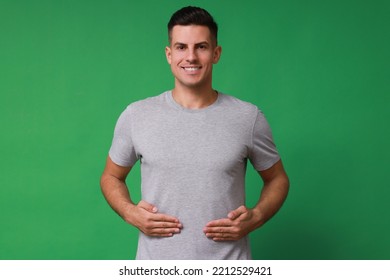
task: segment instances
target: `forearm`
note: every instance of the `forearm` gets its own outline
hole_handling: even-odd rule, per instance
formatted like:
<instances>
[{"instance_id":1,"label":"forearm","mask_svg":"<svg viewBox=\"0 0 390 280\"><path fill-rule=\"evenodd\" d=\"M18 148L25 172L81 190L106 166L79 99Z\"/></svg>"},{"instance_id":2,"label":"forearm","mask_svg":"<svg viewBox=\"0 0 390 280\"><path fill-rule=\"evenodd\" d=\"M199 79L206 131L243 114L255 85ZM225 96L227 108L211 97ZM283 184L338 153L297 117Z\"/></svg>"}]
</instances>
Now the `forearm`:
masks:
<instances>
[{"instance_id":1,"label":"forearm","mask_svg":"<svg viewBox=\"0 0 390 280\"><path fill-rule=\"evenodd\" d=\"M255 227L257 228L263 225L271 218L275 215L282 206L287 196L289 188L289 182L287 176L284 174L273 179L265 183L261 192L260 198L258 202L253 209L254 218L255 222Z\"/></svg>"},{"instance_id":2,"label":"forearm","mask_svg":"<svg viewBox=\"0 0 390 280\"><path fill-rule=\"evenodd\" d=\"M136 227L145 234L150 236L169 237L174 234L179 233L182 226L177 218L167 215L158 212L157 207L147 202L142 200L136 205L132 201L125 181L127 176L131 169L131 167L123 167L114 163L108 155L105 169L102 175L100 182L102 192L105 198L113 210L119 214L126 222Z\"/></svg>"},{"instance_id":3,"label":"forearm","mask_svg":"<svg viewBox=\"0 0 390 280\"><path fill-rule=\"evenodd\" d=\"M106 200L113 210L125 220L129 222L128 218L129 208L136 206L131 199L130 194L124 180L121 180L113 176L103 174L102 178L100 183L102 192Z\"/></svg>"}]
</instances>

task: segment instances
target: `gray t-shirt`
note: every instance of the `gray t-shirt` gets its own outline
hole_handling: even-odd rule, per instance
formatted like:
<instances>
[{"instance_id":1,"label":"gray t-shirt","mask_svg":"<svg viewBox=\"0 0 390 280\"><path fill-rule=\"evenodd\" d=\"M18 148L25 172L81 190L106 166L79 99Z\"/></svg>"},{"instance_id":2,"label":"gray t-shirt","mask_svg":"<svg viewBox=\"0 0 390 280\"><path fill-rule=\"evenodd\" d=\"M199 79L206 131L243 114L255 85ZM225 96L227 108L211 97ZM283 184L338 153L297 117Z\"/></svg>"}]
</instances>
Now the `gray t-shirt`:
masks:
<instances>
[{"instance_id":1,"label":"gray t-shirt","mask_svg":"<svg viewBox=\"0 0 390 280\"><path fill-rule=\"evenodd\" d=\"M173 100L171 90L156 96L130 104L121 115L117 123L109 155L113 162L121 166L133 166L139 159L141 164L141 185L142 199L157 206L159 212L177 217L183 225L182 232L171 237L150 237L140 232L136 259L251 259L251 255L248 236L238 241L215 242L205 236L203 229L209 221L226 217L229 212L245 204L245 173L248 158L256 170L260 171L268 169L280 159L272 138L269 126L261 111L256 106L220 92L214 104L205 108L192 110L183 107Z\"/></svg>"}]
</instances>

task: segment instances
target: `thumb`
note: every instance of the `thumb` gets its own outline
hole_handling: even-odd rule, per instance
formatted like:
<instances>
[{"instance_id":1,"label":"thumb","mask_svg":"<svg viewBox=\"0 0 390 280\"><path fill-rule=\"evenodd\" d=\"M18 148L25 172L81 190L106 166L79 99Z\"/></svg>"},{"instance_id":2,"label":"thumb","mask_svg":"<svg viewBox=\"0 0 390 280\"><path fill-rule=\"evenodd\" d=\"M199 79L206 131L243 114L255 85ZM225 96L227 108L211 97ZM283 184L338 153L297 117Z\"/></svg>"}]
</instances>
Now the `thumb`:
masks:
<instances>
[{"instance_id":1,"label":"thumb","mask_svg":"<svg viewBox=\"0 0 390 280\"><path fill-rule=\"evenodd\" d=\"M143 200L141 200L138 204L138 206L148 211L149 212L153 213L157 213L158 210L157 207L152 204L149 203Z\"/></svg>"},{"instance_id":2,"label":"thumb","mask_svg":"<svg viewBox=\"0 0 390 280\"><path fill-rule=\"evenodd\" d=\"M236 219L243 214L247 213L248 210L247 209L245 206L241 206L236 209L230 212L229 211L228 217L229 219L234 220Z\"/></svg>"}]
</instances>

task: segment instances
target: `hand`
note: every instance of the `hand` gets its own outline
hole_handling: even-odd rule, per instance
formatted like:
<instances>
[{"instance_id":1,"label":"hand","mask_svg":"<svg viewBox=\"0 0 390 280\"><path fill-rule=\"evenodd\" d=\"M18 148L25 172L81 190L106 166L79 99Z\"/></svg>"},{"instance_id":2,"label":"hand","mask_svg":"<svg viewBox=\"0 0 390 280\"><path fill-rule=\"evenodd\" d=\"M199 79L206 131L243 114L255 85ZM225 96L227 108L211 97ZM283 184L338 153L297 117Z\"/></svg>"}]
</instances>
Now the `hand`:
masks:
<instances>
[{"instance_id":1,"label":"hand","mask_svg":"<svg viewBox=\"0 0 390 280\"><path fill-rule=\"evenodd\" d=\"M244 237L256 228L257 215L253 209L249 209L244 206L240 206L240 207L228 213L227 218L210 221L203 230L206 236L214 241L235 241L240 239Z\"/></svg>"},{"instance_id":2,"label":"hand","mask_svg":"<svg viewBox=\"0 0 390 280\"><path fill-rule=\"evenodd\" d=\"M162 237L170 237L174 234L180 233L182 226L178 219L174 217L164 214L158 213L158 209L153 205L141 200L137 205L128 210L128 214L130 218L126 219L127 222L135 226L145 234L149 236Z\"/></svg>"}]
</instances>

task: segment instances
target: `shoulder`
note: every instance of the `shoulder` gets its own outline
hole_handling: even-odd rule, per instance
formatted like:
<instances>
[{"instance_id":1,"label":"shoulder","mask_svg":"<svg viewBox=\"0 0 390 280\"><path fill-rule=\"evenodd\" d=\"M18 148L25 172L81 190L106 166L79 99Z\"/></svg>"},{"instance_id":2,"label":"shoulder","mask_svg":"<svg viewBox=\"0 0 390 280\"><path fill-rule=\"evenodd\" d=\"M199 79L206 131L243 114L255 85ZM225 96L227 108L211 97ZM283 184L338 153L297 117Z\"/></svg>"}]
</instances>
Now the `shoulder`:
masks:
<instances>
[{"instance_id":1,"label":"shoulder","mask_svg":"<svg viewBox=\"0 0 390 280\"><path fill-rule=\"evenodd\" d=\"M231 110L240 114L243 114L252 116L256 116L260 110L256 105L246 101L240 99L234 96L220 92L221 104L225 109Z\"/></svg>"},{"instance_id":2,"label":"shoulder","mask_svg":"<svg viewBox=\"0 0 390 280\"><path fill-rule=\"evenodd\" d=\"M155 96L149 97L144 99L133 102L128 105L124 111L123 114L129 115L131 114L146 113L152 111L150 110L155 110L159 108L160 106L164 104L165 97L167 92L165 92Z\"/></svg>"}]
</instances>

